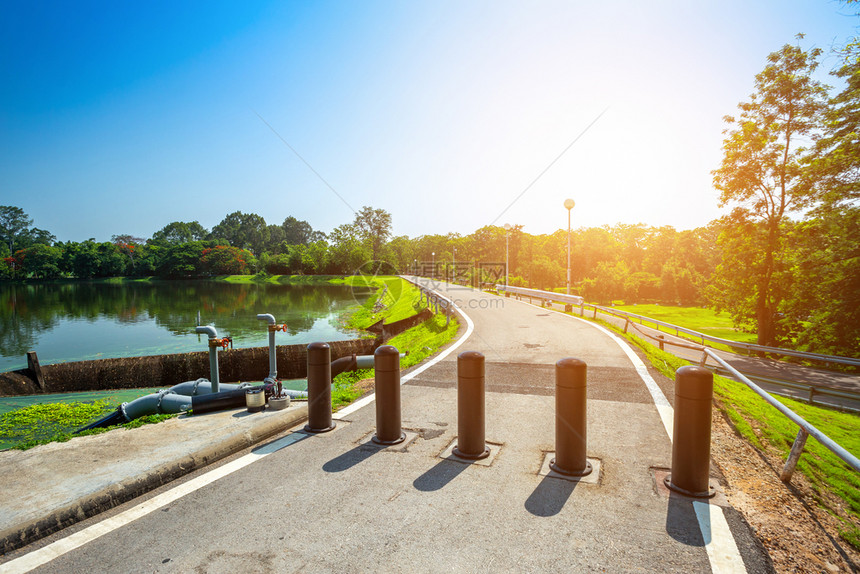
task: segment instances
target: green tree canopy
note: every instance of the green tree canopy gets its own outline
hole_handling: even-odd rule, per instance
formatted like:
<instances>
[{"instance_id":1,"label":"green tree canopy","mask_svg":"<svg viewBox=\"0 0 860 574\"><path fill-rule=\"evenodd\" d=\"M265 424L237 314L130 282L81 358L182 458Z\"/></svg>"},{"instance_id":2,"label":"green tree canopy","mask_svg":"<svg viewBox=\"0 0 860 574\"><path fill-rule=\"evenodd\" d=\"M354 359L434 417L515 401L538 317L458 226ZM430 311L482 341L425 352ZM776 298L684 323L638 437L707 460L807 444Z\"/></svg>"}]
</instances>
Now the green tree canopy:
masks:
<instances>
[{"instance_id":1,"label":"green tree canopy","mask_svg":"<svg viewBox=\"0 0 860 574\"><path fill-rule=\"evenodd\" d=\"M714 280L725 293L740 282L746 284L745 298L752 298L752 304L727 297L717 300L717 305L730 311L735 321L741 325L755 321L759 344L777 345L776 323L782 290L775 280L782 248L782 225L788 213L808 207L813 199L802 179L803 138L811 138L817 127L825 104L826 87L812 78L821 50L805 51L796 46L787 45L769 55L765 69L755 77L755 90L748 101L739 104L739 117L726 116L725 120L729 125L723 145L724 156L720 167L713 172L715 187L721 192L719 205L735 207L725 226L725 234L736 233L740 226L762 224L764 229L743 241L723 237L723 250L731 256L731 249L751 249L762 254L761 258L744 267L721 265Z\"/></svg>"}]
</instances>

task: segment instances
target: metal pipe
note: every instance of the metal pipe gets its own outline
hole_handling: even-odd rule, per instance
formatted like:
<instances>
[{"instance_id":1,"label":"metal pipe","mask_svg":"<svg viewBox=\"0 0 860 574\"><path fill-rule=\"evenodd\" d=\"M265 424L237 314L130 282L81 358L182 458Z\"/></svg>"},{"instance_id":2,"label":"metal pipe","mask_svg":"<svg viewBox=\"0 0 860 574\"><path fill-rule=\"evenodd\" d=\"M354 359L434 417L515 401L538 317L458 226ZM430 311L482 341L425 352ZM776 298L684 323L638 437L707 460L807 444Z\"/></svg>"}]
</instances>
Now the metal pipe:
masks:
<instances>
[{"instance_id":1,"label":"metal pipe","mask_svg":"<svg viewBox=\"0 0 860 574\"><path fill-rule=\"evenodd\" d=\"M258 314L256 319L266 321L270 327L268 331L269 355L269 373L268 377L274 381L277 379L277 363L275 337L276 329L272 328L276 323L274 315L269 314Z\"/></svg>"},{"instance_id":2,"label":"metal pipe","mask_svg":"<svg viewBox=\"0 0 860 574\"><path fill-rule=\"evenodd\" d=\"M485 359L483 354L471 350L458 354L457 364L458 380L458 402L457 407L458 417L458 443L453 450L454 455L462 458L476 460L486 458L491 453L485 442Z\"/></svg>"},{"instance_id":3,"label":"metal pipe","mask_svg":"<svg viewBox=\"0 0 860 574\"><path fill-rule=\"evenodd\" d=\"M860 471L860 459L849 452L815 427L796 414L730 365L710 349L706 349L705 353L733 374L737 379L745 384L788 418L797 424L809 434L851 466L855 471Z\"/></svg>"},{"instance_id":4,"label":"metal pipe","mask_svg":"<svg viewBox=\"0 0 860 574\"><path fill-rule=\"evenodd\" d=\"M671 474L665 478L664 482L669 489L691 497L706 498L714 496L715 491L709 484L711 429L711 412L713 396L713 374L707 369L696 366L683 366L676 371L674 408L672 461Z\"/></svg>"},{"instance_id":5,"label":"metal pipe","mask_svg":"<svg viewBox=\"0 0 860 574\"><path fill-rule=\"evenodd\" d=\"M212 344L212 341L218 337L216 329L212 326L197 326L194 331L199 334L207 334L209 341L210 378L212 385L212 392L219 392L219 373L217 351L217 346Z\"/></svg>"},{"instance_id":6,"label":"metal pipe","mask_svg":"<svg viewBox=\"0 0 860 574\"><path fill-rule=\"evenodd\" d=\"M575 358L565 358L558 361L555 366L556 386L556 457L550 461L550 469L561 474L571 476L586 476L592 472L592 466L587 460L586 450L587 420L586 390L587 367L585 362Z\"/></svg>"},{"instance_id":7,"label":"metal pipe","mask_svg":"<svg viewBox=\"0 0 860 574\"><path fill-rule=\"evenodd\" d=\"M373 442L382 445L391 445L403 442L406 436L401 427L400 354L394 346L384 345L377 348L374 354L375 364L376 423L377 429L372 438Z\"/></svg>"}]
</instances>

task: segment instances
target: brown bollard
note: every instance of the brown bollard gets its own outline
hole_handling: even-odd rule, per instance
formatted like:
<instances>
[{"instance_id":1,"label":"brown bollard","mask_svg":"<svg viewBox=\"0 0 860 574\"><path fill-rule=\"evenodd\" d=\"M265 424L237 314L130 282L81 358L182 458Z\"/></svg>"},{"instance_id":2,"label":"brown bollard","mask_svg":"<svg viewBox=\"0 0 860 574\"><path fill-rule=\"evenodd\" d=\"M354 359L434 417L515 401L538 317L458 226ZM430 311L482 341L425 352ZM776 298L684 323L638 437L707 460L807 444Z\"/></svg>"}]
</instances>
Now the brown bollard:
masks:
<instances>
[{"instance_id":1,"label":"brown bollard","mask_svg":"<svg viewBox=\"0 0 860 574\"><path fill-rule=\"evenodd\" d=\"M331 352L328 343L316 342L308 345L307 350L308 413L308 421L303 430L314 433L321 433L329 431L335 428L335 424L332 419L331 392Z\"/></svg>"},{"instance_id":2,"label":"brown bollard","mask_svg":"<svg viewBox=\"0 0 860 574\"><path fill-rule=\"evenodd\" d=\"M586 375L587 367L585 362L574 358L565 358L558 361L555 366L556 382L556 457L550 461L550 468L557 473L569 476L586 476L592 472L592 465L587 461L586 448L587 422L586 401Z\"/></svg>"},{"instance_id":3,"label":"brown bollard","mask_svg":"<svg viewBox=\"0 0 860 574\"><path fill-rule=\"evenodd\" d=\"M711 438L711 417L713 386L713 373L707 369L697 366L683 366L676 371L675 388L672 463L671 474L664 479L666 486L672 490L687 496L705 498L714 496L715 492L709 485L710 448Z\"/></svg>"},{"instance_id":4,"label":"brown bollard","mask_svg":"<svg viewBox=\"0 0 860 574\"><path fill-rule=\"evenodd\" d=\"M393 445L404 441L406 437L401 427L400 353L394 346L384 345L377 348L374 354L376 419L377 430L372 438L373 442L382 445Z\"/></svg>"},{"instance_id":5,"label":"brown bollard","mask_svg":"<svg viewBox=\"0 0 860 574\"><path fill-rule=\"evenodd\" d=\"M453 450L453 454L461 458L476 460L486 458L491 453L485 442L485 382L484 355L478 352L467 351L458 355L457 365L458 373L458 443Z\"/></svg>"}]
</instances>

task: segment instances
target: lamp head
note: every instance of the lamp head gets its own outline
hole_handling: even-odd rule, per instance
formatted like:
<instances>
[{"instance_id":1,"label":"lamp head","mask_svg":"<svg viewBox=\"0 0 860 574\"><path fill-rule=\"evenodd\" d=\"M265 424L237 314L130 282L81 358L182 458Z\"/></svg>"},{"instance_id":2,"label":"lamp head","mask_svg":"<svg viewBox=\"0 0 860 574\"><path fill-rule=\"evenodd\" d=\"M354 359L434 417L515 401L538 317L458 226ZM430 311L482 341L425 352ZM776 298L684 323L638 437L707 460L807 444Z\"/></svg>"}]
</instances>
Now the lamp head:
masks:
<instances>
[{"instance_id":1,"label":"lamp head","mask_svg":"<svg viewBox=\"0 0 860 574\"><path fill-rule=\"evenodd\" d=\"M573 199L567 198L564 202L564 207L569 210L573 209L575 207L575 203Z\"/></svg>"}]
</instances>

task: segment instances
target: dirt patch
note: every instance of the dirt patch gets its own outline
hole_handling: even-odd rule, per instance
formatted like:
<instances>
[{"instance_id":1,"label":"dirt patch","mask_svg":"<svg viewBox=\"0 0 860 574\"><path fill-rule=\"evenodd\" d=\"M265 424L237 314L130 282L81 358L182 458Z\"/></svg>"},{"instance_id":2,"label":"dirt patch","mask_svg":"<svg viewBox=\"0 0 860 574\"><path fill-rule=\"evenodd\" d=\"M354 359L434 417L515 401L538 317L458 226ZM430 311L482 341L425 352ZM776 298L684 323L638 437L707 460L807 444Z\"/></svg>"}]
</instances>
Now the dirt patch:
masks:
<instances>
[{"instance_id":1,"label":"dirt patch","mask_svg":"<svg viewBox=\"0 0 860 574\"><path fill-rule=\"evenodd\" d=\"M795 473L789 485L783 483L778 477L785 462L774 453L762 452L750 445L734 428L716 407L713 411L712 438L712 456L728 483L724 488L729 501L746 519L770 555L777 573L827 573L860 571L860 554L839 536L838 532L843 526L841 522L821 507L816 500L816 496L803 475ZM834 500L830 507L839 509Z\"/></svg>"}]
</instances>

